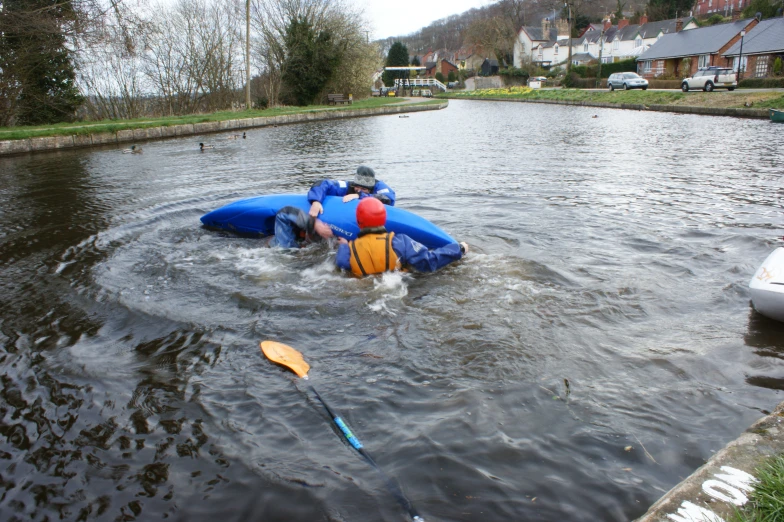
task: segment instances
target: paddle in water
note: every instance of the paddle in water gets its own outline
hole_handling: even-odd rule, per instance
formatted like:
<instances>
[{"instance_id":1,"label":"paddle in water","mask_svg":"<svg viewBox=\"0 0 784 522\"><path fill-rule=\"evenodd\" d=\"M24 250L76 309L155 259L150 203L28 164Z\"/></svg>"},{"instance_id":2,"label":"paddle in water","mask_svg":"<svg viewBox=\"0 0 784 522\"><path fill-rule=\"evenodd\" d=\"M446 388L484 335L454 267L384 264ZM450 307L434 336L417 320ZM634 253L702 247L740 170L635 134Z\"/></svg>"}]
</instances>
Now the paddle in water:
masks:
<instances>
[{"instance_id":1,"label":"paddle in water","mask_svg":"<svg viewBox=\"0 0 784 522\"><path fill-rule=\"evenodd\" d=\"M352 447L382 476L388 489L410 516L414 522L424 522L424 520L412 505L397 484L390 479L378 466L359 440L342 419L328 404L312 385L308 385L310 390L324 407L330 417ZM305 380L308 380L309 365L304 359L301 353L289 346L275 341L262 341L260 345L262 352L271 361L288 368Z\"/></svg>"}]
</instances>

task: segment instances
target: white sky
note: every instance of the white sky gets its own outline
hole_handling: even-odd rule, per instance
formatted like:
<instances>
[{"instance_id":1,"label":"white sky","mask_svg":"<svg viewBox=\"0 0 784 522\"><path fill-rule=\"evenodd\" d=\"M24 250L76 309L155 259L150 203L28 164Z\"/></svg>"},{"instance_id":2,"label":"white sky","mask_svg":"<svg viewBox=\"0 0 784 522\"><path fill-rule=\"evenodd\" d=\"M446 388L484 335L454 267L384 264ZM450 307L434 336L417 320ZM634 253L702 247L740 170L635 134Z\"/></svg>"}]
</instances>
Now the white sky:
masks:
<instances>
[{"instance_id":1,"label":"white sky","mask_svg":"<svg viewBox=\"0 0 784 522\"><path fill-rule=\"evenodd\" d=\"M414 32L429 25L433 21L464 12L472 8L482 7L490 4L493 0L353 0L357 5L365 10L365 14L374 30L370 36L371 40L397 36L403 36Z\"/></svg>"}]
</instances>

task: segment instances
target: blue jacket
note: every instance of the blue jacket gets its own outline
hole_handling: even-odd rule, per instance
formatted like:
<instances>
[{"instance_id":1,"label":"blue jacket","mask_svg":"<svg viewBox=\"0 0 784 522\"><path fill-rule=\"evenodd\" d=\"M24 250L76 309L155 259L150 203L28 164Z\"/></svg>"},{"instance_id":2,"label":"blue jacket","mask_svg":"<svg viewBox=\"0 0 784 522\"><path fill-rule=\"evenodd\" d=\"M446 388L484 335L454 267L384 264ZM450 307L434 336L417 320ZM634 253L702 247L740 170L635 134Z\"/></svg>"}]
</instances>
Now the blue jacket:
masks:
<instances>
[{"instance_id":1,"label":"blue jacket","mask_svg":"<svg viewBox=\"0 0 784 522\"><path fill-rule=\"evenodd\" d=\"M462 252L459 243L451 243L439 248L432 250L404 234L395 234L392 239L392 248L397 255L403 268L411 269L421 272L433 272L449 264L462 258ZM338 248L336 259L336 264L340 269L351 270L350 259L350 246L342 243Z\"/></svg>"},{"instance_id":2,"label":"blue jacket","mask_svg":"<svg viewBox=\"0 0 784 522\"><path fill-rule=\"evenodd\" d=\"M326 179L312 186L307 195L307 199L311 203L316 200L322 204L326 196L336 196L343 197L350 191L350 182L341 180L336 180ZM380 180L376 180L376 183L373 189L369 194L361 193L359 195L360 200L366 197L375 196L383 203L392 206L395 204L395 193L387 184Z\"/></svg>"}]
</instances>

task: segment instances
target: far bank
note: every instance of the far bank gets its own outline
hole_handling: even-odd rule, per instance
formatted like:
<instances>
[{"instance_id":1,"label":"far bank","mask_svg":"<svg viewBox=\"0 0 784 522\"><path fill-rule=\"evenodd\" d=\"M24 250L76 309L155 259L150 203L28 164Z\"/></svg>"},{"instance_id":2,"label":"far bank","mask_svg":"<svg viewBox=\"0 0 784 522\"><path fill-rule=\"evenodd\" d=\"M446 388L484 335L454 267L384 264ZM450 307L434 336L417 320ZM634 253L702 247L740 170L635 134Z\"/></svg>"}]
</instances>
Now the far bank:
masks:
<instances>
[{"instance_id":1,"label":"far bank","mask_svg":"<svg viewBox=\"0 0 784 522\"><path fill-rule=\"evenodd\" d=\"M394 99L365 100L349 105L334 107L292 107L263 111L250 111L238 113L227 112L178 118L164 118L133 121L94 122L31 128L0 128L0 156L53 150L139 142L155 139L192 135L201 135L226 131L316 121L403 113L443 109L449 105L447 100L414 101L405 99L398 100Z\"/></svg>"},{"instance_id":2,"label":"far bank","mask_svg":"<svg viewBox=\"0 0 784 522\"><path fill-rule=\"evenodd\" d=\"M523 87L504 87L500 88L438 94L437 98L491 101L512 101L519 102L572 105L633 110L647 110L669 112L765 119L769 118L769 108L784 109L784 90L751 90L730 92L688 93L677 91L594 91L574 89L546 89L536 90Z\"/></svg>"}]
</instances>

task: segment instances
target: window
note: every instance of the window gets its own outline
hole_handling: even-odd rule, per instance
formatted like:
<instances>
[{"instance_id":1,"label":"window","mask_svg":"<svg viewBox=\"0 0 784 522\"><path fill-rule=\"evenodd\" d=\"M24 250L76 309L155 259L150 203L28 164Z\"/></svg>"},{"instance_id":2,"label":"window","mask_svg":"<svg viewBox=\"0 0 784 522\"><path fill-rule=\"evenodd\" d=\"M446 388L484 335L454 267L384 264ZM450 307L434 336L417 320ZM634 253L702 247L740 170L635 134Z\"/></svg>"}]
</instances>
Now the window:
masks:
<instances>
[{"instance_id":1,"label":"window","mask_svg":"<svg viewBox=\"0 0 784 522\"><path fill-rule=\"evenodd\" d=\"M634 44L635 48L643 46L642 45L642 38L638 36L635 40Z\"/></svg>"},{"instance_id":2,"label":"window","mask_svg":"<svg viewBox=\"0 0 784 522\"><path fill-rule=\"evenodd\" d=\"M768 70L768 61L767 57L763 56L758 56L756 62L754 73L754 77L763 77L767 76Z\"/></svg>"},{"instance_id":3,"label":"window","mask_svg":"<svg viewBox=\"0 0 784 522\"><path fill-rule=\"evenodd\" d=\"M554 55L558 55L559 47L556 43L554 46Z\"/></svg>"},{"instance_id":4,"label":"window","mask_svg":"<svg viewBox=\"0 0 784 522\"><path fill-rule=\"evenodd\" d=\"M644 61L642 64L642 72L644 73L648 73L651 71L652 67L652 61L648 60L650 61Z\"/></svg>"},{"instance_id":5,"label":"window","mask_svg":"<svg viewBox=\"0 0 784 522\"><path fill-rule=\"evenodd\" d=\"M602 63L612 63L612 57L603 56L602 59Z\"/></svg>"},{"instance_id":6,"label":"window","mask_svg":"<svg viewBox=\"0 0 784 522\"><path fill-rule=\"evenodd\" d=\"M747 56L743 56L741 60L741 67L743 73L747 70L748 57ZM738 72L738 57L734 57L733 60L733 70L734 72Z\"/></svg>"},{"instance_id":7,"label":"window","mask_svg":"<svg viewBox=\"0 0 784 522\"><path fill-rule=\"evenodd\" d=\"M709 7L712 7L712 0L709 0Z\"/></svg>"},{"instance_id":8,"label":"window","mask_svg":"<svg viewBox=\"0 0 784 522\"><path fill-rule=\"evenodd\" d=\"M616 38L613 42L613 50L619 50L620 40Z\"/></svg>"},{"instance_id":9,"label":"window","mask_svg":"<svg viewBox=\"0 0 784 522\"><path fill-rule=\"evenodd\" d=\"M583 45L583 50L584 52L588 52L589 45L587 41L585 41Z\"/></svg>"},{"instance_id":10,"label":"window","mask_svg":"<svg viewBox=\"0 0 784 522\"><path fill-rule=\"evenodd\" d=\"M698 61L698 67L702 68L705 67L709 66L710 62L710 55L708 54L703 54L705 55L700 55Z\"/></svg>"}]
</instances>

